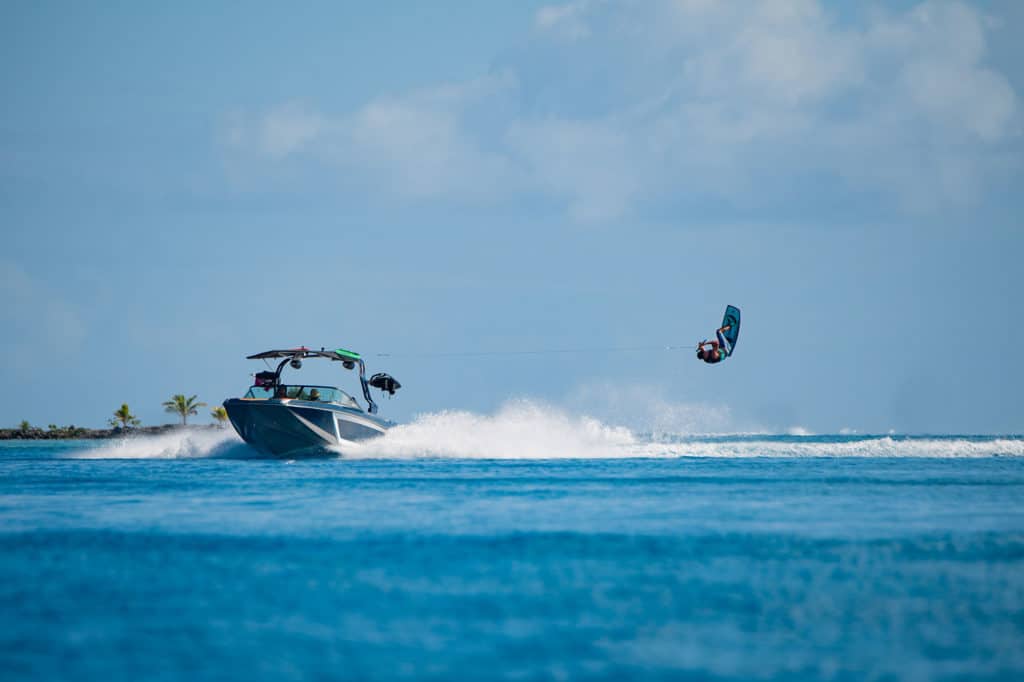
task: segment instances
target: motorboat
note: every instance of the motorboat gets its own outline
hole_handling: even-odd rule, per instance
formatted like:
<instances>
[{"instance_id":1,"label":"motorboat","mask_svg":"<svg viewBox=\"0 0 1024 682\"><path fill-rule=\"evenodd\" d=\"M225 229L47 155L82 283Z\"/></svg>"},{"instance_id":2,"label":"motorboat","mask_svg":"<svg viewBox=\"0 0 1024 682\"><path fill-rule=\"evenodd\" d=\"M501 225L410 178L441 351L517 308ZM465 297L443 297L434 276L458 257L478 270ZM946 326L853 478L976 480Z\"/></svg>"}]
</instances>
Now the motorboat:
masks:
<instances>
[{"instance_id":1,"label":"motorboat","mask_svg":"<svg viewBox=\"0 0 1024 682\"><path fill-rule=\"evenodd\" d=\"M256 373L253 384L242 398L230 398L223 403L233 427L244 441L263 453L277 456L294 454L303 451L313 453L330 448L343 453L345 447L383 435L394 423L377 416L378 408L370 393L371 386L392 395L402 386L392 376L380 372L367 379L364 359L359 354L346 349L316 350L301 348L265 351L246 357L252 360L280 360L275 369ZM319 358L341 363L346 370L357 369L366 409L353 397L337 387L320 385L283 383L281 375L286 366L300 370L305 359Z\"/></svg>"}]
</instances>

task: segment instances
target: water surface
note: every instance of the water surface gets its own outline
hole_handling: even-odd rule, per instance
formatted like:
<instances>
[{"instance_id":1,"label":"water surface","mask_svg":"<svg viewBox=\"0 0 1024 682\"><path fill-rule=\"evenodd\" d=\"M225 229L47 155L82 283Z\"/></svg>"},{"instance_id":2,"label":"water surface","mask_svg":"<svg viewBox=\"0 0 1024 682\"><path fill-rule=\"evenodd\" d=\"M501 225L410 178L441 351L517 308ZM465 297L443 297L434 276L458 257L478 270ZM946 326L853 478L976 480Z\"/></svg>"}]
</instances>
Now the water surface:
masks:
<instances>
[{"instance_id":1,"label":"water surface","mask_svg":"<svg viewBox=\"0 0 1024 682\"><path fill-rule=\"evenodd\" d=\"M1024 462L1021 438L743 437L634 439L619 456L486 459L438 456L264 460L229 438L213 443L159 443L9 442L0 444L0 666L4 679L395 679L665 679L759 680L778 679L1024 679Z\"/></svg>"}]
</instances>

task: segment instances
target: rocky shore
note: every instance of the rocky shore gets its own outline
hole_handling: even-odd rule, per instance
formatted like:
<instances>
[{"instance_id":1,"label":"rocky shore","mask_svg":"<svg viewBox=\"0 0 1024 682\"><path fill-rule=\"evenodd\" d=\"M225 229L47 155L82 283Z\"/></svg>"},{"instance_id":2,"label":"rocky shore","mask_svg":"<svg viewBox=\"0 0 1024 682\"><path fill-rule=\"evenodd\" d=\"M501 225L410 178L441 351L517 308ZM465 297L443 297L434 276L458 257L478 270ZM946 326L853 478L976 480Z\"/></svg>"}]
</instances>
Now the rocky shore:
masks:
<instances>
[{"instance_id":1,"label":"rocky shore","mask_svg":"<svg viewBox=\"0 0 1024 682\"><path fill-rule=\"evenodd\" d=\"M98 439L119 438L127 436L141 436L162 435L170 432L185 431L213 431L225 428L215 424L195 425L163 424L165 425L122 428L93 429L73 426L56 427L52 426L46 429L32 427L27 429L17 428L0 429L0 440L51 440L74 439Z\"/></svg>"}]
</instances>

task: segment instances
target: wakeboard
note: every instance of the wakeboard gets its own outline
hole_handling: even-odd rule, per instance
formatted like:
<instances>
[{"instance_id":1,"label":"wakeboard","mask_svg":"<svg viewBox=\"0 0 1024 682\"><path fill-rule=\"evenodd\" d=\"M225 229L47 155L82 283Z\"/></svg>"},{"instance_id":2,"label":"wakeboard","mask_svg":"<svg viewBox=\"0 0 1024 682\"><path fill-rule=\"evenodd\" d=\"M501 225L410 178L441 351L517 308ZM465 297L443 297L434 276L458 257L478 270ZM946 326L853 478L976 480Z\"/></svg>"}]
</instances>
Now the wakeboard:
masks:
<instances>
[{"instance_id":1,"label":"wakeboard","mask_svg":"<svg viewBox=\"0 0 1024 682\"><path fill-rule=\"evenodd\" d=\"M726 308L721 327L730 327L727 331L723 332L723 336L729 341L730 345L734 352L737 341L740 328L740 311L736 306L728 305Z\"/></svg>"}]
</instances>

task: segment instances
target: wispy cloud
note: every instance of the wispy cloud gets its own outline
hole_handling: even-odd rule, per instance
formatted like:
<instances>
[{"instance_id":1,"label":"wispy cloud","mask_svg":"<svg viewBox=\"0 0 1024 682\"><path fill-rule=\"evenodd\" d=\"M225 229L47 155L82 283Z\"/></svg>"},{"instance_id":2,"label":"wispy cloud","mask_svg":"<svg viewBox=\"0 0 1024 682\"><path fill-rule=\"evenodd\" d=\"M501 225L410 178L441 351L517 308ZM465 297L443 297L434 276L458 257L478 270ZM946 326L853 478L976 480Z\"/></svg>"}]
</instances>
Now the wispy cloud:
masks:
<instances>
[{"instance_id":1,"label":"wispy cloud","mask_svg":"<svg viewBox=\"0 0 1024 682\"><path fill-rule=\"evenodd\" d=\"M296 103L286 103L262 115L251 117L234 116L227 125L223 138L230 153L260 157L272 161L304 156L335 167L362 187L411 198L453 197L466 201L499 196L516 189L521 176L513 171L509 157L492 148L493 131L477 129L481 116L477 110L515 89L507 76L496 76L417 90L403 95L378 97L353 112L332 116L321 114Z\"/></svg>"},{"instance_id":2,"label":"wispy cloud","mask_svg":"<svg viewBox=\"0 0 1024 682\"><path fill-rule=\"evenodd\" d=\"M3 335L0 345L5 355L14 356L25 353L35 355L41 349L51 352L73 353L80 345L86 336L86 327L78 311L56 292L51 290L16 264L0 260L0 327L15 333Z\"/></svg>"},{"instance_id":3,"label":"wispy cloud","mask_svg":"<svg viewBox=\"0 0 1024 682\"><path fill-rule=\"evenodd\" d=\"M538 10L535 16L535 26L538 30L554 33L570 40L578 40L590 36L591 32L586 19L586 15L592 3L585 0L578 0L564 4L556 4L545 6Z\"/></svg>"},{"instance_id":4,"label":"wispy cloud","mask_svg":"<svg viewBox=\"0 0 1024 682\"><path fill-rule=\"evenodd\" d=\"M577 221L605 221L661 201L710 196L756 207L780 187L814 178L839 180L840 191L868 190L900 206L918 209L975 201L992 174L1006 174L1006 145L1020 145L1020 101L1006 77L986 61L986 45L995 23L971 5L928 0L904 12L871 11L843 21L818 0L771 3L679 1L633 3L575 2L545 7L538 11L527 47L503 58L495 75L376 99L354 111L333 115L289 105L235 123L227 136L231 148L257 153L269 162L305 153L326 161L383 195L471 202L523 197L556 198Z\"/></svg>"},{"instance_id":5,"label":"wispy cloud","mask_svg":"<svg viewBox=\"0 0 1024 682\"><path fill-rule=\"evenodd\" d=\"M487 112L480 111L492 98L501 99L516 87L506 76L500 75L463 83L426 89L398 97L380 98L340 121L336 159L354 161L358 168L371 169L400 193L415 197L453 196L468 200L495 196L516 188L519 181L507 155L500 152L493 143L494 130L488 130L484 118Z\"/></svg>"}]
</instances>

